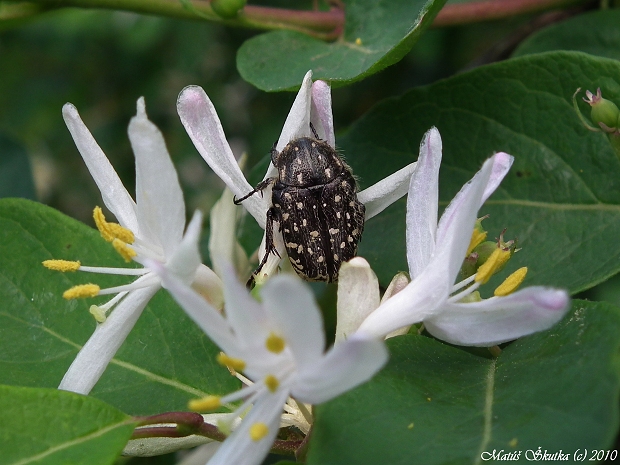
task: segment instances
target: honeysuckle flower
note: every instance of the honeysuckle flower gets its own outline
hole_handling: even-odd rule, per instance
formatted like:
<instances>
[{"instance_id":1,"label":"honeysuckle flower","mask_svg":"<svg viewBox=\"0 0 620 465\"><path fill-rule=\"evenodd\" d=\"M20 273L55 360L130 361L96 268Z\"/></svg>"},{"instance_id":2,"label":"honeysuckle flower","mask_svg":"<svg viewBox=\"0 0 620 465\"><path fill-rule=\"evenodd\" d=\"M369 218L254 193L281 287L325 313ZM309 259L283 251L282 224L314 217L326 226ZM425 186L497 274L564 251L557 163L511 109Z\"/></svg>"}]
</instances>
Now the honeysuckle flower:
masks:
<instances>
[{"instance_id":1,"label":"honeysuckle flower","mask_svg":"<svg viewBox=\"0 0 620 465\"><path fill-rule=\"evenodd\" d=\"M137 113L129 124L128 133L135 156L136 166L136 202L131 198L114 169L81 119L75 107L67 103L63 108L63 117L82 157L101 192L104 203L116 217L120 224L106 222L100 207L95 209L95 221L104 239L109 240L124 258L142 264L143 268L108 268L82 265L78 262L59 260L49 260L43 263L48 268L61 271L81 271L138 277L130 284L104 289L94 284L75 286L64 293L65 298L91 297L97 295L116 295L104 305L91 306L91 312L98 322L93 334L82 348L61 381L59 388L84 394L88 394L133 327L149 300L161 288L161 279L145 263L158 263L183 282L193 285L217 306L222 306L221 282L214 272L202 264L198 248L202 217L200 212L195 213L185 233L185 206L177 175L160 132L146 117L144 98L137 101Z\"/></svg>"},{"instance_id":2,"label":"honeysuckle flower","mask_svg":"<svg viewBox=\"0 0 620 465\"><path fill-rule=\"evenodd\" d=\"M244 400L227 422L221 422L220 429L226 430L229 422L244 414L241 423L224 442L208 464L260 464L269 450L278 431L284 406L289 397L293 397L301 410L305 403L316 404L329 400L369 379L387 362L387 351L382 341L355 334L324 353L325 339L321 315L310 290L303 282L289 275L276 276L260 288L261 303L255 300L241 283L237 280L229 266L220 264L223 270L224 292L226 304L226 317L220 314L196 292L161 266L159 271L165 286L189 315L223 351L217 361L236 371L244 373L253 383L222 397L210 396L189 405L192 409L207 410L216 408L223 404Z\"/></svg>"},{"instance_id":3,"label":"honeysuckle flower","mask_svg":"<svg viewBox=\"0 0 620 465\"><path fill-rule=\"evenodd\" d=\"M222 179L237 198L243 197L253 190L240 169L228 144L221 124L213 105L202 88L197 86L187 86L179 95L177 107L180 118L188 134L201 155L217 175ZM280 152L290 141L303 137L313 137L311 123L320 138L335 148L335 139L331 103L331 93L329 85L323 81L312 82L312 72L308 71L285 122L280 136L274 148ZM370 187L358 193L358 198L365 206L365 216L367 220L378 214L392 203L406 194L409 181L415 163L412 163ZM266 214L271 204L271 185L263 191L262 195L252 195L243 201L243 205L264 230L266 225ZM278 228L274 228L275 247L279 255L271 254L267 262L261 271L261 275L269 275L279 266L280 256L284 257L285 248ZM271 162L264 179L274 177L278 172ZM264 239L259 256L264 254Z\"/></svg>"},{"instance_id":4,"label":"honeysuckle flower","mask_svg":"<svg viewBox=\"0 0 620 465\"><path fill-rule=\"evenodd\" d=\"M473 346L491 346L549 328L563 317L568 308L569 298L565 290L536 286L511 293L522 278L507 278L508 288L485 300L469 298L494 271L494 259L488 259L488 266L480 267L476 274L459 283L454 284L469 247L479 208L498 186L512 164L513 157L505 153L498 153L486 161L481 169L460 191L445 210L438 224L438 177L442 148L439 132L434 127L425 136L420 148L420 156L409 187L407 211L407 256L411 282L369 314L359 326L358 333L384 337L394 330L422 321L429 334L453 344Z\"/></svg>"}]
</instances>

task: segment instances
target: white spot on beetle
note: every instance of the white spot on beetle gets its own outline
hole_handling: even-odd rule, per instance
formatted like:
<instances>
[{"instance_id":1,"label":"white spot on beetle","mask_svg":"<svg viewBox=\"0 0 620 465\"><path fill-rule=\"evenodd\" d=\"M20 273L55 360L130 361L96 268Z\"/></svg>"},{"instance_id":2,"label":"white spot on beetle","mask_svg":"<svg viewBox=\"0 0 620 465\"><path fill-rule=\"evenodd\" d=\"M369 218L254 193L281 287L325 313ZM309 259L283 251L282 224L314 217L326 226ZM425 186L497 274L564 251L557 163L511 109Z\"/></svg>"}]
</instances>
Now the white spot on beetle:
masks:
<instances>
[{"instance_id":1,"label":"white spot on beetle","mask_svg":"<svg viewBox=\"0 0 620 465\"><path fill-rule=\"evenodd\" d=\"M340 202L341 198L341 196L337 195L334 197L334 201L336 202Z\"/></svg>"},{"instance_id":2,"label":"white spot on beetle","mask_svg":"<svg viewBox=\"0 0 620 465\"><path fill-rule=\"evenodd\" d=\"M331 228L330 227L329 232L331 235L338 234L340 231L340 229L335 228Z\"/></svg>"},{"instance_id":3,"label":"white spot on beetle","mask_svg":"<svg viewBox=\"0 0 620 465\"><path fill-rule=\"evenodd\" d=\"M311 233L310 231L310 236L314 238L318 237L319 236L319 232L317 231L312 231Z\"/></svg>"}]
</instances>

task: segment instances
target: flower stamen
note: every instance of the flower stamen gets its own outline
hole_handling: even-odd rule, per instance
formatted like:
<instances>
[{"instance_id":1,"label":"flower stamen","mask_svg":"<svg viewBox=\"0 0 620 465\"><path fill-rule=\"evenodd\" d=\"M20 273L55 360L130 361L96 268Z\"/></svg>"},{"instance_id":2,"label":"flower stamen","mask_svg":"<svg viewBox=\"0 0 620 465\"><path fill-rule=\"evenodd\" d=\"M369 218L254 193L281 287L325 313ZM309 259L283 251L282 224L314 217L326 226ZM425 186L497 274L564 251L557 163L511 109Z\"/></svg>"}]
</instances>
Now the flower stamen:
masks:
<instances>
[{"instance_id":1,"label":"flower stamen","mask_svg":"<svg viewBox=\"0 0 620 465\"><path fill-rule=\"evenodd\" d=\"M496 296L506 296L514 292L522 283L528 271L527 267L522 267L514 272L509 276L505 279L503 283L495 289L494 294Z\"/></svg>"},{"instance_id":2,"label":"flower stamen","mask_svg":"<svg viewBox=\"0 0 620 465\"><path fill-rule=\"evenodd\" d=\"M264 378L264 382L269 391L273 393L276 392L280 384L279 380L273 375L269 374Z\"/></svg>"},{"instance_id":3,"label":"flower stamen","mask_svg":"<svg viewBox=\"0 0 620 465\"><path fill-rule=\"evenodd\" d=\"M83 298L94 297L99 295L101 289L98 285L92 284L84 284L82 285L77 285L67 290L63 294L63 299L70 300L79 298Z\"/></svg>"},{"instance_id":4,"label":"flower stamen","mask_svg":"<svg viewBox=\"0 0 620 465\"><path fill-rule=\"evenodd\" d=\"M258 441L264 438L269 432L269 427L264 423L258 422L253 424L250 428L249 432L250 436L253 441Z\"/></svg>"},{"instance_id":5,"label":"flower stamen","mask_svg":"<svg viewBox=\"0 0 620 465\"><path fill-rule=\"evenodd\" d=\"M500 271L510 258L512 254L511 250L506 250L498 247L493 252L489 258L479 267L476 276L475 281L484 285L496 272Z\"/></svg>"},{"instance_id":6,"label":"flower stamen","mask_svg":"<svg viewBox=\"0 0 620 465\"><path fill-rule=\"evenodd\" d=\"M113 238L112 244L115 250L123 257L126 262L131 262L132 258L136 256L137 252L133 249L127 245L127 243L117 238Z\"/></svg>"},{"instance_id":7,"label":"flower stamen","mask_svg":"<svg viewBox=\"0 0 620 465\"><path fill-rule=\"evenodd\" d=\"M243 359L230 357L221 351L216 358L216 361L221 365L226 367L230 370L238 371L242 371L246 368L246 363Z\"/></svg>"},{"instance_id":8,"label":"flower stamen","mask_svg":"<svg viewBox=\"0 0 620 465\"><path fill-rule=\"evenodd\" d=\"M272 332L268 337L266 341L266 347L270 352L278 354L283 351L286 344L284 339Z\"/></svg>"},{"instance_id":9,"label":"flower stamen","mask_svg":"<svg viewBox=\"0 0 620 465\"><path fill-rule=\"evenodd\" d=\"M196 399L188 401L188 408L193 411L199 412L204 411L211 411L216 409L221 406L221 396L210 395L200 399Z\"/></svg>"},{"instance_id":10,"label":"flower stamen","mask_svg":"<svg viewBox=\"0 0 620 465\"><path fill-rule=\"evenodd\" d=\"M97 227L102 237L108 242L112 242L116 239L118 239L125 243L132 244L135 239L133 232L121 226L120 224L107 222L101 208L96 206L93 212L93 218Z\"/></svg>"},{"instance_id":11,"label":"flower stamen","mask_svg":"<svg viewBox=\"0 0 620 465\"><path fill-rule=\"evenodd\" d=\"M51 259L53 260L46 260L42 262L43 266L49 269L54 271L67 272L73 272L79 270L81 265L80 261L57 260Z\"/></svg>"}]
</instances>

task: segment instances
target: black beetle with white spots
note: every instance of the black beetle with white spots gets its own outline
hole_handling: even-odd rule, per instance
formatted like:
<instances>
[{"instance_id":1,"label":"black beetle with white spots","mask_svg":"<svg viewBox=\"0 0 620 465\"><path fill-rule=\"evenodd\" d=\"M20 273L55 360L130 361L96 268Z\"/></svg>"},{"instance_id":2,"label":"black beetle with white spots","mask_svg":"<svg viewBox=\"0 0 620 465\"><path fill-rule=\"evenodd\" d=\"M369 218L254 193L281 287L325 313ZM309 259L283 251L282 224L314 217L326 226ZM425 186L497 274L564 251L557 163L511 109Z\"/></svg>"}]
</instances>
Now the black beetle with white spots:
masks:
<instances>
[{"instance_id":1,"label":"black beetle with white spots","mask_svg":"<svg viewBox=\"0 0 620 465\"><path fill-rule=\"evenodd\" d=\"M278 171L278 176L266 179L247 195L235 200L237 204L273 183L272 196L272 206L267 212L266 237L266 253L252 276L256 276L266 262L270 253L277 253L273 240L273 223L278 222L291 265L302 278L309 281L337 282L340 265L355 256L364 227L365 207L357 198L357 184L350 168L333 148L315 134L315 138L303 137L290 141L280 153L274 147L271 152L272 163Z\"/></svg>"}]
</instances>

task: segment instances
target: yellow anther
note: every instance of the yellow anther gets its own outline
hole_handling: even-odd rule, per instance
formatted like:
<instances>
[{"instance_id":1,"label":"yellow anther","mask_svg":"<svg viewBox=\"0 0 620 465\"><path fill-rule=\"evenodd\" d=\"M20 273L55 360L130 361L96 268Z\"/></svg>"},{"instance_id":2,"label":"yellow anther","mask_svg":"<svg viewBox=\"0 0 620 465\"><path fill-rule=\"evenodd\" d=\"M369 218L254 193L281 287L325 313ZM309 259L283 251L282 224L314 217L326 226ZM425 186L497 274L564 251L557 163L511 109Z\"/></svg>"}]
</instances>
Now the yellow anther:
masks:
<instances>
[{"instance_id":1,"label":"yellow anther","mask_svg":"<svg viewBox=\"0 0 620 465\"><path fill-rule=\"evenodd\" d=\"M475 281L484 284L498 271L501 269L510 258L511 254L510 250L504 250L501 248L496 248L485 263L480 266L477 271Z\"/></svg>"},{"instance_id":2,"label":"yellow anther","mask_svg":"<svg viewBox=\"0 0 620 465\"><path fill-rule=\"evenodd\" d=\"M114 237L126 243L131 244L135 241L135 237L132 231L128 229L123 227L119 224L115 223L107 223L108 229L113 236Z\"/></svg>"},{"instance_id":3,"label":"yellow anther","mask_svg":"<svg viewBox=\"0 0 620 465\"><path fill-rule=\"evenodd\" d=\"M77 271L82 264L78 261L56 260L46 260L42 262L43 266L51 270L65 272L70 272Z\"/></svg>"},{"instance_id":4,"label":"yellow anther","mask_svg":"<svg viewBox=\"0 0 620 465\"><path fill-rule=\"evenodd\" d=\"M96 206L93 212L93 218L98 229L101 235L107 242L111 242L115 239L119 239L125 243L132 244L135 239L134 234L129 230L116 223L111 223L107 222L101 208Z\"/></svg>"},{"instance_id":5,"label":"yellow anther","mask_svg":"<svg viewBox=\"0 0 620 465\"><path fill-rule=\"evenodd\" d=\"M266 341L266 346L269 351L277 354L281 352L285 346L285 342L283 338L279 336L274 333L270 333Z\"/></svg>"},{"instance_id":6,"label":"yellow anther","mask_svg":"<svg viewBox=\"0 0 620 465\"><path fill-rule=\"evenodd\" d=\"M105 310L104 310L100 307L96 305L91 305L89 311L93 316L98 323L104 323L107 318Z\"/></svg>"},{"instance_id":7,"label":"yellow anther","mask_svg":"<svg viewBox=\"0 0 620 465\"><path fill-rule=\"evenodd\" d=\"M121 240L115 238L112 242L114 249L123 257L126 262L130 262L132 258L138 254L134 250Z\"/></svg>"},{"instance_id":8,"label":"yellow anther","mask_svg":"<svg viewBox=\"0 0 620 465\"><path fill-rule=\"evenodd\" d=\"M82 298L93 297L98 295L100 291L100 286L93 284L85 284L83 285L77 285L67 290L63 294L63 298L69 300L78 298Z\"/></svg>"},{"instance_id":9,"label":"yellow anther","mask_svg":"<svg viewBox=\"0 0 620 465\"><path fill-rule=\"evenodd\" d=\"M220 396L210 395L200 399L189 400L188 404L188 408L193 411L210 411L219 408L221 405L221 400Z\"/></svg>"},{"instance_id":10,"label":"yellow anther","mask_svg":"<svg viewBox=\"0 0 620 465\"><path fill-rule=\"evenodd\" d=\"M246 362L240 358L236 358L230 357L221 351L216 358L217 362L221 365L233 370L238 371L243 371L246 366Z\"/></svg>"},{"instance_id":11,"label":"yellow anther","mask_svg":"<svg viewBox=\"0 0 620 465\"><path fill-rule=\"evenodd\" d=\"M280 383L279 382L277 378L273 375L267 375L264 379L265 384L269 390L273 393L274 392L278 389Z\"/></svg>"},{"instance_id":12,"label":"yellow anther","mask_svg":"<svg viewBox=\"0 0 620 465\"><path fill-rule=\"evenodd\" d=\"M516 290L520 286L524 279L528 271L527 267L522 267L514 272L508 277L507 277L502 284L495 289L494 294L496 296L506 296L510 294Z\"/></svg>"},{"instance_id":13,"label":"yellow anther","mask_svg":"<svg viewBox=\"0 0 620 465\"><path fill-rule=\"evenodd\" d=\"M473 232L471 237L469 246L467 250L466 256L469 256L474 249L479 245L486 240L487 236L487 232L481 229L475 228Z\"/></svg>"},{"instance_id":14,"label":"yellow anther","mask_svg":"<svg viewBox=\"0 0 620 465\"><path fill-rule=\"evenodd\" d=\"M253 441L258 441L264 438L269 432L268 426L264 423L258 422L253 424L250 428L249 432L250 436Z\"/></svg>"}]
</instances>

